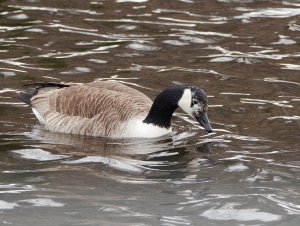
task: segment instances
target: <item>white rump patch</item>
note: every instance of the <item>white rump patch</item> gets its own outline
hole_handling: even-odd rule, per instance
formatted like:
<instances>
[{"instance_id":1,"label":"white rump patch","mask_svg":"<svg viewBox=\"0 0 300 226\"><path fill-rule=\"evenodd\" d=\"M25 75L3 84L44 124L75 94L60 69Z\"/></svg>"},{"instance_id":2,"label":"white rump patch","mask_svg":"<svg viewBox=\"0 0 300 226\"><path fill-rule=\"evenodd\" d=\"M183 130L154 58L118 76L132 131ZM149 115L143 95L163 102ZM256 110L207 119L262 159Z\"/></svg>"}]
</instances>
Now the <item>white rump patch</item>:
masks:
<instances>
[{"instance_id":1,"label":"white rump patch","mask_svg":"<svg viewBox=\"0 0 300 226\"><path fill-rule=\"evenodd\" d=\"M45 124L45 121L41 114L34 108L32 108L32 110L34 114L39 121L40 123Z\"/></svg>"},{"instance_id":2,"label":"white rump patch","mask_svg":"<svg viewBox=\"0 0 300 226\"><path fill-rule=\"evenodd\" d=\"M186 112L188 114L193 117L192 113L191 104L192 98L192 94L190 89L185 89L181 98L178 103L178 106L182 108L182 110Z\"/></svg>"}]
</instances>

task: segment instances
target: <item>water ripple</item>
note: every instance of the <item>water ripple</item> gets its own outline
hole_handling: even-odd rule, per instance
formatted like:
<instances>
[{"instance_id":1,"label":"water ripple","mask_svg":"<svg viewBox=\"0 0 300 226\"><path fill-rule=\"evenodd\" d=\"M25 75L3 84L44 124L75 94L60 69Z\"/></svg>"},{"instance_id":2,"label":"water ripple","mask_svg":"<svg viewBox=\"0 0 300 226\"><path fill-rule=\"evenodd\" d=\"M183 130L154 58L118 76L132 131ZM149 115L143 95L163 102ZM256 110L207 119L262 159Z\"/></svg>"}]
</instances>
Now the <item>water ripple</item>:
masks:
<instances>
[{"instance_id":1,"label":"water ripple","mask_svg":"<svg viewBox=\"0 0 300 226\"><path fill-rule=\"evenodd\" d=\"M49 53L36 56L39 57L44 57L46 58L51 57L59 59L70 58L81 56L83 56L95 54L108 53L108 51L105 51L109 49L118 47L120 45L110 45L108 46L103 46L90 50L82 52L82 51L67 52L61 53L62 52L53 53Z\"/></svg>"},{"instance_id":2,"label":"water ripple","mask_svg":"<svg viewBox=\"0 0 300 226\"><path fill-rule=\"evenodd\" d=\"M238 38L238 36L235 36L231 34L218 32L206 31L201 31L185 29L179 29L173 28L170 30L174 31L178 31L182 33L181 34L191 35L195 35L212 36L222 37L231 38Z\"/></svg>"},{"instance_id":3,"label":"water ripple","mask_svg":"<svg viewBox=\"0 0 300 226\"><path fill-rule=\"evenodd\" d=\"M294 121L295 120L296 121L300 120L300 116L295 115L293 116L277 116L267 118L270 120L279 119L288 120L291 121L289 120Z\"/></svg>"},{"instance_id":4,"label":"water ripple","mask_svg":"<svg viewBox=\"0 0 300 226\"><path fill-rule=\"evenodd\" d=\"M91 15L103 15L103 13L95 12L97 11L85 10L71 8L69 9L65 9L54 7L56 8L50 7L38 7L34 6L16 5L8 5L8 7L13 8L22 9L20 10L29 11L40 11L57 12L67 12L72 14L77 13L81 13Z\"/></svg>"},{"instance_id":5,"label":"water ripple","mask_svg":"<svg viewBox=\"0 0 300 226\"><path fill-rule=\"evenodd\" d=\"M17 203L13 202L8 202L1 200L0 201L0 210L7 210L14 209L14 208L19 206Z\"/></svg>"},{"instance_id":6,"label":"water ripple","mask_svg":"<svg viewBox=\"0 0 300 226\"><path fill-rule=\"evenodd\" d=\"M242 205L239 203L228 203L218 208L214 208L204 211L201 215L201 216L206 217L213 220L225 220L227 221L232 220L244 222L247 221L253 221L270 222L277 221L283 218L279 215L261 211L258 208L248 209L247 208L241 209L236 208Z\"/></svg>"},{"instance_id":7,"label":"water ripple","mask_svg":"<svg viewBox=\"0 0 300 226\"><path fill-rule=\"evenodd\" d=\"M254 18L286 18L295 16L300 15L300 9L298 8L272 8L262 9L256 10L248 8L243 8L239 7L241 8L236 8L237 10L242 11L250 11L249 13L245 13L239 16L234 17L237 19Z\"/></svg>"},{"instance_id":8,"label":"water ripple","mask_svg":"<svg viewBox=\"0 0 300 226\"><path fill-rule=\"evenodd\" d=\"M264 78L264 81L276 83L285 83L289 84L300 85L300 83L296 82L289 81L283 80L281 80L277 78Z\"/></svg>"},{"instance_id":9,"label":"water ripple","mask_svg":"<svg viewBox=\"0 0 300 226\"><path fill-rule=\"evenodd\" d=\"M271 104L276 106L289 108L293 108L293 105L291 105L287 104L291 102L287 101L276 101L270 100L258 99L242 98L240 99L241 103L254 104L263 105L267 104Z\"/></svg>"},{"instance_id":10,"label":"water ripple","mask_svg":"<svg viewBox=\"0 0 300 226\"><path fill-rule=\"evenodd\" d=\"M195 20L197 21L193 20L187 20L179 19L164 17L158 17L158 19L163 20L176 22L183 23L187 23L191 25L194 24L223 24L227 22L224 21L205 21Z\"/></svg>"},{"instance_id":11,"label":"water ripple","mask_svg":"<svg viewBox=\"0 0 300 226\"><path fill-rule=\"evenodd\" d=\"M124 19L97 19L88 18L84 19L87 21L100 22L110 22L123 23L127 23L144 24L161 25L169 26L190 27L195 27L196 25L197 24L181 23L172 23L164 22L154 21L142 20Z\"/></svg>"},{"instance_id":12,"label":"water ripple","mask_svg":"<svg viewBox=\"0 0 300 226\"><path fill-rule=\"evenodd\" d=\"M199 56L199 58L213 58L209 61L212 62L227 62L235 60L244 59L242 58L259 59L268 59L279 60L287 58L295 58L300 57L300 53L299 52L290 54L273 54L271 53L278 52L280 51L277 49L266 49L258 51L253 52L249 52L231 51L224 48L220 46L209 46L208 49L211 49L216 50L221 52L221 54L210 54L206 56ZM249 60L250 63L252 63L257 61L253 61ZM240 62L244 62L243 60Z\"/></svg>"},{"instance_id":13,"label":"water ripple","mask_svg":"<svg viewBox=\"0 0 300 226\"><path fill-rule=\"evenodd\" d=\"M38 189L31 185L14 184L0 184L0 194L17 194L25 192L33 191Z\"/></svg>"}]
</instances>

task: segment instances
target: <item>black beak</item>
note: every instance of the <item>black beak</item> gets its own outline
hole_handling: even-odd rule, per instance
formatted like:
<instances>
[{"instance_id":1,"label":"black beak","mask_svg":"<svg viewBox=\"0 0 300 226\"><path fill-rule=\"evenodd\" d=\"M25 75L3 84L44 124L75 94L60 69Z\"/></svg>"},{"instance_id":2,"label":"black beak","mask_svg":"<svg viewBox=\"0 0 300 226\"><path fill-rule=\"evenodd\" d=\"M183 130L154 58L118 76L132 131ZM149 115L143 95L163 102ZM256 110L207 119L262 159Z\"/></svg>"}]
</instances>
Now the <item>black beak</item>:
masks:
<instances>
[{"instance_id":1,"label":"black beak","mask_svg":"<svg viewBox=\"0 0 300 226\"><path fill-rule=\"evenodd\" d=\"M207 113L199 112L199 114L197 115L195 115L196 120L199 122L202 127L204 127L205 130L209 133L213 132L213 131L210 125L208 118Z\"/></svg>"}]
</instances>

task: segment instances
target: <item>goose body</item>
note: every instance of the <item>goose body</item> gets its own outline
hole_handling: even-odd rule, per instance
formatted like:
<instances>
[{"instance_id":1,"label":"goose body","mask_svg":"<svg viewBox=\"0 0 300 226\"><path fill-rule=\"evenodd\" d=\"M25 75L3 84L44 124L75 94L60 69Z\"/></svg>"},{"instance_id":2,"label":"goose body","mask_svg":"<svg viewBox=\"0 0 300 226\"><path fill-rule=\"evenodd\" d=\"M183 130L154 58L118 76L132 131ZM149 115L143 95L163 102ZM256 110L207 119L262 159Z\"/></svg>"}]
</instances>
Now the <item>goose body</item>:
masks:
<instances>
[{"instance_id":1,"label":"goose body","mask_svg":"<svg viewBox=\"0 0 300 226\"><path fill-rule=\"evenodd\" d=\"M163 136L171 132L171 118L174 111L179 106L194 118L192 104L192 87L204 95L202 108L207 108L207 98L204 92L197 87L181 86L170 87L159 94L153 103L151 99L139 91L122 84L115 81L98 81L79 85L71 85L51 83L39 83L29 84L26 92L21 92L17 94L19 98L32 107L32 111L40 122L45 125L46 129L54 132L118 138L142 137L147 138ZM206 118L207 131L211 132L207 117Z\"/></svg>"}]
</instances>

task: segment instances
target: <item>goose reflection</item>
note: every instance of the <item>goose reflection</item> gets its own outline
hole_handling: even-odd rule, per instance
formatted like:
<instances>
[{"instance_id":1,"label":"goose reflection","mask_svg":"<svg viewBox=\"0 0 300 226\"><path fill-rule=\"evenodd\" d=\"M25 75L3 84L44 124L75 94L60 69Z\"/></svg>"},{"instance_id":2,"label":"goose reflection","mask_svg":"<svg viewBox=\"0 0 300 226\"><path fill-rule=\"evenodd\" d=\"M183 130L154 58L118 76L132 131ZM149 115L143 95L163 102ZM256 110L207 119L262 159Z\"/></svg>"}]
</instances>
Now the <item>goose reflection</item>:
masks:
<instances>
[{"instance_id":1,"label":"goose reflection","mask_svg":"<svg viewBox=\"0 0 300 226\"><path fill-rule=\"evenodd\" d=\"M212 142L206 142L201 144L193 143L187 143L192 139L183 139L183 135L180 136L166 137L159 139L122 139L96 138L92 137L53 133L42 129L37 126L31 133L27 134L30 138L42 141L36 148L40 148L46 150L53 154L58 154L66 157L60 160L58 164L64 164L70 167L83 164L92 165L96 163L100 163L115 170L109 172L111 178L132 183L155 183L162 180L167 181L173 180L180 181L185 180L192 173L202 168L210 167L217 163L209 158ZM120 172L129 172L135 174L123 174ZM143 173L144 172L152 172L151 174ZM208 178L202 178L204 181Z\"/></svg>"}]
</instances>

